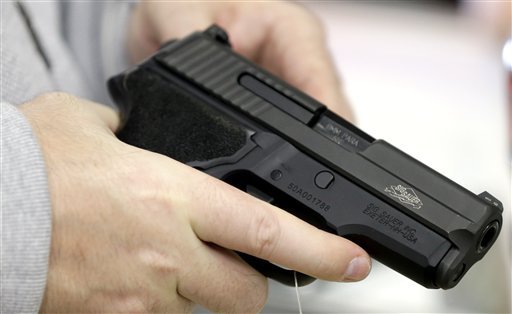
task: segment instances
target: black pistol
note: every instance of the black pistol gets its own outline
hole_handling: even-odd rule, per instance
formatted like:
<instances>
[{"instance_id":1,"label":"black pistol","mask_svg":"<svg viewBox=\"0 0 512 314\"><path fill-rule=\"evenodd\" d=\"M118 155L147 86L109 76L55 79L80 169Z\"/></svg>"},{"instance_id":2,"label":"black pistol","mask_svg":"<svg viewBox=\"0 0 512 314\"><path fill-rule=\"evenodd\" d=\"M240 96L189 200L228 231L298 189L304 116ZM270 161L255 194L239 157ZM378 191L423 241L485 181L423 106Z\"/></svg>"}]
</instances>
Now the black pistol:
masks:
<instances>
[{"instance_id":1,"label":"black pistol","mask_svg":"<svg viewBox=\"0 0 512 314\"><path fill-rule=\"evenodd\" d=\"M476 195L384 141L375 139L329 110L325 106L231 50L227 34L215 25L202 32L196 32L185 38L167 43L148 60L108 80L110 95L120 108L124 125L117 135L121 140L144 149L163 154L218 178L250 194L273 204L324 230L352 240L384 264L426 287L448 289L454 287L471 267L486 254L498 237L502 224L503 204L487 192ZM289 285L294 285L293 272L248 255L241 255L263 274ZM305 285L314 279L302 274L298 284Z\"/></svg>"}]
</instances>

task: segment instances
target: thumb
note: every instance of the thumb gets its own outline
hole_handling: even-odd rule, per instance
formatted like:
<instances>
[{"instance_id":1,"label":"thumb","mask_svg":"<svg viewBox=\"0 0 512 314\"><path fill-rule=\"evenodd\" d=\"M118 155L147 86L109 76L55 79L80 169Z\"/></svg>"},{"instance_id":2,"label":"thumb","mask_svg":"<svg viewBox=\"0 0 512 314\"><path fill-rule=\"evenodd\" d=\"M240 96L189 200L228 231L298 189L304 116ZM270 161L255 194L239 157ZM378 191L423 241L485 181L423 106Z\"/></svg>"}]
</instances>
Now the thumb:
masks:
<instances>
[{"instance_id":1,"label":"thumb","mask_svg":"<svg viewBox=\"0 0 512 314\"><path fill-rule=\"evenodd\" d=\"M37 121L42 117L50 115L54 121L59 120L59 123L64 123L64 120L68 123L76 124L78 121L85 120L94 125L109 131L114 132L118 129L120 122L119 113L112 108L95 102L77 97L67 93L59 92L51 92L40 95L31 101L24 104L20 107L26 115L29 115ZM67 117L64 119L58 119L61 117Z\"/></svg>"},{"instance_id":2,"label":"thumb","mask_svg":"<svg viewBox=\"0 0 512 314\"><path fill-rule=\"evenodd\" d=\"M118 112L111 107L102 104L96 103L88 100L78 99L81 101L80 105L84 106L84 108L92 114L96 121L100 126L106 126L110 131L115 132L119 128L120 124L120 117Z\"/></svg>"}]
</instances>

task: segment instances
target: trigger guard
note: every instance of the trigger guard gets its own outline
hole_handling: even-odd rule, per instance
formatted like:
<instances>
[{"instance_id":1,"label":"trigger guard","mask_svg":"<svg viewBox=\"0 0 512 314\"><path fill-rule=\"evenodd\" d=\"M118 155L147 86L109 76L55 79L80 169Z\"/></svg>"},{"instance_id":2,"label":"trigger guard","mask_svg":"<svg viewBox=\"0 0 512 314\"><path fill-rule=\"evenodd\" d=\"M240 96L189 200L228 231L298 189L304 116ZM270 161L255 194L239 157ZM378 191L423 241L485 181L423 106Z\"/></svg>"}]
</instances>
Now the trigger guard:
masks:
<instances>
[{"instance_id":1,"label":"trigger guard","mask_svg":"<svg viewBox=\"0 0 512 314\"><path fill-rule=\"evenodd\" d=\"M316 280L316 278L307 275L293 270L285 269L269 262L265 260L243 253L237 252L248 264L254 268L263 275L267 277L289 286L295 286L295 282L294 271L296 274L297 282L297 286L304 286L309 284Z\"/></svg>"}]
</instances>

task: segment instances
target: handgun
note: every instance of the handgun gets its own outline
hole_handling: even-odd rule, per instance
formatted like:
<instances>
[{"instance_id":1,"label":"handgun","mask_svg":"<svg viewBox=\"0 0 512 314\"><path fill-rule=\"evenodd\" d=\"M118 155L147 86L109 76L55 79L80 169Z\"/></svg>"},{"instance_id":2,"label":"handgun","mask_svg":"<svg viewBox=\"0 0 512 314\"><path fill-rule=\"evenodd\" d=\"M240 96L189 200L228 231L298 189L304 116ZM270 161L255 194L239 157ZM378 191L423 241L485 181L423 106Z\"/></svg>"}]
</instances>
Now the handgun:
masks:
<instances>
[{"instance_id":1,"label":"handgun","mask_svg":"<svg viewBox=\"0 0 512 314\"><path fill-rule=\"evenodd\" d=\"M351 240L363 248L374 258L425 287L448 289L454 287L468 270L487 253L497 238L502 225L503 204L488 192L476 195L383 140L376 140L311 97L233 51L227 33L220 27L213 25L207 29L166 43L153 55L141 63L109 79L108 86L112 98L120 110L123 126L116 136L126 143L167 156L204 172L293 214L318 228ZM286 270L270 262L240 253L247 262L263 274L290 286L294 284L293 270ZM315 279L300 273L298 285L308 284Z\"/></svg>"}]
</instances>

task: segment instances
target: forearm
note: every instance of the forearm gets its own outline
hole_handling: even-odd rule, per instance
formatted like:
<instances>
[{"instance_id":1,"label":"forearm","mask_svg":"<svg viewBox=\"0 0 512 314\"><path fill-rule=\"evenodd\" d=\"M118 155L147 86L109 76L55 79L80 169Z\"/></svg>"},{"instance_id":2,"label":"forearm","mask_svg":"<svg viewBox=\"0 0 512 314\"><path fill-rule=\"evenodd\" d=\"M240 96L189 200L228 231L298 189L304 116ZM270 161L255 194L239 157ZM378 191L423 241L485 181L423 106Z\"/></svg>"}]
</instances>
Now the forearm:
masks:
<instances>
[{"instance_id":1,"label":"forearm","mask_svg":"<svg viewBox=\"0 0 512 314\"><path fill-rule=\"evenodd\" d=\"M51 234L51 203L49 197L45 164L37 141L28 122L24 117L15 107L5 103L1 103L1 200L2 224L1 267L1 313L33 313L39 310L46 283Z\"/></svg>"}]
</instances>

